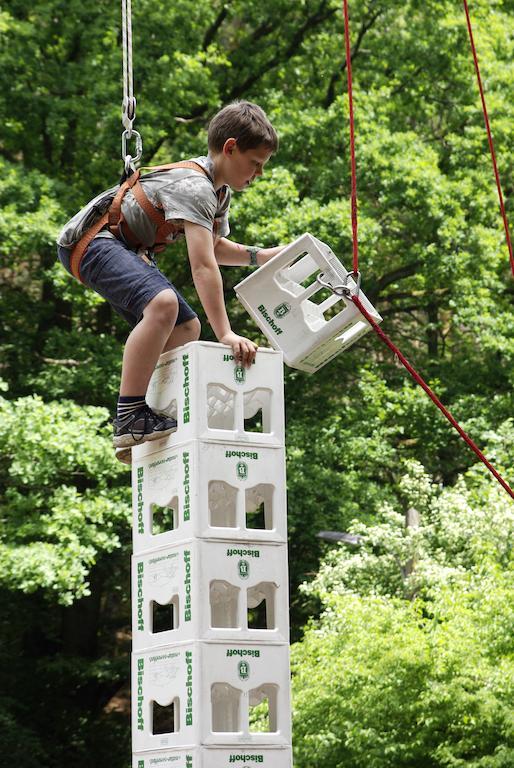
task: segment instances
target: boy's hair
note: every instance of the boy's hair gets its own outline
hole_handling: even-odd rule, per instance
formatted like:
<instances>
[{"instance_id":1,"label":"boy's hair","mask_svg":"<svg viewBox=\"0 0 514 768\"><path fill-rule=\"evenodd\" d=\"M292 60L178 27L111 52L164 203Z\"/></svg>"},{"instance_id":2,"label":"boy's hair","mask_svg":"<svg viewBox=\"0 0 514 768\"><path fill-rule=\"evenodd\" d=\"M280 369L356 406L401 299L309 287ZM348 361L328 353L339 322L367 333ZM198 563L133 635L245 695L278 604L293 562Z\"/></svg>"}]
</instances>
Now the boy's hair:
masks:
<instances>
[{"instance_id":1,"label":"boy's hair","mask_svg":"<svg viewBox=\"0 0 514 768\"><path fill-rule=\"evenodd\" d=\"M208 130L208 147L211 152L221 152L227 138L236 138L239 150L244 151L264 146L274 153L278 148L278 137L276 132L262 108L252 102L244 101L235 101L222 109L212 118Z\"/></svg>"}]
</instances>

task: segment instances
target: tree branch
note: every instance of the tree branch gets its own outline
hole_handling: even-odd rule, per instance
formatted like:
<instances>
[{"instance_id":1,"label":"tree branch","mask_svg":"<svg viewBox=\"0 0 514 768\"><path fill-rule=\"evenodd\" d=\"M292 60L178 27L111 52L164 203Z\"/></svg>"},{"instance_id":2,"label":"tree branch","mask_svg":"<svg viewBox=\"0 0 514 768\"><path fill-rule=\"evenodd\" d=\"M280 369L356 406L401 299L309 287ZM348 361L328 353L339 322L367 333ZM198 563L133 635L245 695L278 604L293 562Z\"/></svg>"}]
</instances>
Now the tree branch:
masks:
<instances>
[{"instance_id":1,"label":"tree branch","mask_svg":"<svg viewBox=\"0 0 514 768\"><path fill-rule=\"evenodd\" d=\"M368 291L372 301L377 300L384 288L393 283L411 276L416 273L422 263L419 259L411 263L395 269L379 278L375 286Z\"/></svg>"},{"instance_id":2,"label":"tree branch","mask_svg":"<svg viewBox=\"0 0 514 768\"><path fill-rule=\"evenodd\" d=\"M353 62L359 53L361 45L365 35L372 27L380 16L383 11L379 10L368 19L363 21L361 25L354 45L351 50L351 61ZM346 70L347 64L346 57L341 68L336 71L331 78L323 104L326 109L332 104L336 97L336 93L335 86L338 79L342 73Z\"/></svg>"},{"instance_id":3,"label":"tree branch","mask_svg":"<svg viewBox=\"0 0 514 768\"><path fill-rule=\"evenodd\" d=\"M206 50L213 40L228 14L228 8L224 4L221 10L211 26L207 29L204 38L202 46L203 50Z\"/></svg>"},{"instance_id":4,"label":"tree branch","mask_svg":"<svg viewBox=\"0 0 514 768\"><path fill-rule=\"evenodd\" d=\"M325 11L326 3L324 0L319 7L316 13L305 19L304 23L298 29L289 42L286 48L275 55L271 59L261 66L260 70L247 77L247 78L233 87L226 96L225 100L229 101L239 96L244 93L249 89L266 74L285 59L289 59L294 55L308 33L315 27L332 17L337 12L336 8ZM255 40L255 34L251 39Z\"/></svg>"}]
</instances>

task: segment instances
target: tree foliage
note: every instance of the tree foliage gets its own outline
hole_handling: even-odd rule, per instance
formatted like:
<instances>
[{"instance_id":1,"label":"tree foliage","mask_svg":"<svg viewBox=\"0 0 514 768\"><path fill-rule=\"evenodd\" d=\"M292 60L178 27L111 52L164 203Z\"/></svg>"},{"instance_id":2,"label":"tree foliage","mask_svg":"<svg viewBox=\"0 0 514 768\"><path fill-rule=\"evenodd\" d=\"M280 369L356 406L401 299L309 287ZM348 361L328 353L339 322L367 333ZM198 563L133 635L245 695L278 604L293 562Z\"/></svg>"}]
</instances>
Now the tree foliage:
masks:
<instances>
[{"instance_id":1,"label":"tree foliage","mask_svg":"<svg viewBox=\"0 0 514 768\"><path fill-rule=\"evenodd\" d=\"M513 639L514 617L512 600L514 516L511 502L479 473L473 472L468 489L463 480L453 488L438 489L418 464L408 466L401 487L407 504L416 504L421 524L407 528L403 513L387 505L375 523L366 527L357 521L352 530L361 537L355 552L342 545L326 559L316 579L304 588L319 597L324 608L320 621L311 623L302 641L295 646L293 660L297 766L310 766L318 759L328 766L428 766L484 766L498 768L510 765L514 756L511 714L514 691Z\"/></svg>"}]
</instances>

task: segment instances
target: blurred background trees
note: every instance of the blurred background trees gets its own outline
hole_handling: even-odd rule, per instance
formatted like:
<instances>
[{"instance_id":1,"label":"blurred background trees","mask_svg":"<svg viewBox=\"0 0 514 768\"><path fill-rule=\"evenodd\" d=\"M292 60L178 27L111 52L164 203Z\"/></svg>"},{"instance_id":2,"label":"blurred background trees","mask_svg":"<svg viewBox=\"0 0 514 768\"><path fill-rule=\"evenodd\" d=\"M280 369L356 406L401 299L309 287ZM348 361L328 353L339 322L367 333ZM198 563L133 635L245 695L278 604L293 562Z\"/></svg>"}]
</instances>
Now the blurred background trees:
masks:
<instances>
[{"instance_id":1,"label":"blurred background trees","mask_svg":"<svg viewBox=\"0 0 514 768\"><path fill-rule=\"evenodd\" d=\"M0 192L1 377L0 574L3 684L0 696L0 747L20 768L122 766L129 760L130 545L130 475L111 455L109 418L115 402L125 326L98 297L75 284L55 261L54 239L61 225L92 196L115 183L120 171L121 33L118 3L7 0L0 11ZM296 763L300 766L471 766L506 768L514 763L512 736L512 547L512 503L390 355L371 335L313 376L287 370L289 518ZM512 395L514 374L513 287L462 8L449 0L356 0L351 3L361 250L363 287L384 317L384 326L501 471L510 472L514 450ZM332 0L207 2L139 0L133 4L135 89L146 164L186 158L205 152L207 123L219 107L237 97L256 101L266 109L280 134L281 146L259 183L232 200L232 237L241 242L272 245L311 230L349 264L351 252L347 110L341 3ZM509 0L475 1L472 12L508 209L512 211L514 84L514 4ZM164 254L161 263L201 315L183 245ZM226 298L236 329L264 343L231 291L246 270L224 270ZM360 536L359 546L326 544L315 534L331 528ZM407 512L415 507L419 525L406 527ZM213 338L204 321L203 338Z\"/></svg>"}]
</instances>

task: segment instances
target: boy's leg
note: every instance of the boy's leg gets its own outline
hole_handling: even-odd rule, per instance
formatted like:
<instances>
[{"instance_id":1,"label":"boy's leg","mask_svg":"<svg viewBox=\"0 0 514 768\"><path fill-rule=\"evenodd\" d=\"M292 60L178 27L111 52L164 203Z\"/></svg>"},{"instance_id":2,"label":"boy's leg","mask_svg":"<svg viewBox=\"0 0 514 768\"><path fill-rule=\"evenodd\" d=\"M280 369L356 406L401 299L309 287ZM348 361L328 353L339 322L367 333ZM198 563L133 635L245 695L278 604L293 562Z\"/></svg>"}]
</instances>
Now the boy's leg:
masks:
<instances>
[{"instance_id":1,"label":"boy's leg","mask_svg":"<svg viewBox=\"0 0 514 768\"><path fill-rule=\"evenodd\" d=\"M189 342L198 340L200 336L201 326L199 319L193 316L193 312L180 295L178 295L178 304L179 308L178 323L174 328L167 340L161 352L165 352L185 344ZM132 461L131 451L131 447L116 447L116 458L123 463L130 465ZM130 359L134 353L137 358L137 348L141 340L136 336L135 342L130 336L131 344L128 353ZM129 392L129 378L125 375L123 385ZM136 381L133 385L132 392L139 385ZM138 329L137 325L131 335ZM186 317L190 317L191 319L182 320Z\"/></svg>"},{"instance_id":2,"label":"boy's leg","mask_svg":"<svg viewBox=\"0 0 514 768\"><path fill-rule=\"evenodd\" d=\"M197 341L200 337L201 329L201 325L198 318L194 318L179 325L176 325L172 332L169 336L164 347L163 351L168 351L193 341Z\"/></svg>"},{"instance_id":3,"label":"boy's leg","mask_svg":"<svg viewBox=\"0 0 514 768\"><path fill-rule=\"evenodd\" d=\"M128 338L124 352L118 413L113 423L115 448L126 447L146 440L157 439L176 429L176 420L155 414L144 402L150 378L176 322L180 324L197 317L176 289L158 269L145 261L119 241L111 238L98 238L93 240L84 257L81 271L84 282L109 301L113 308L129 322L133 329Z\"/></svg>"},{"instance_id":4,"label":"boy's leg","mask_svg":"<svg viewBox=\"0 0 514 768\"><path fill-rule=\"evenodd\" d=\"M199 339L201 330L201 324L197 317L194 317L175 326L171 334L169 335L162 352L181 346L191 341L195 341ZM130 465L132 462L131 447L116 447L116 458L123 463ZM137 334L135 340L130 338L131 344L129 350L125 349L126 354L131 358L134 353L137 358L137 348L141 340ZM126 375L124 379L124 385L128 392L130 387L129 377ZM179 305L181 309L180 314L185 315L186 312L179 298ZM133 385L133 392L138 385L137 380ZM130 336L132 336L139 326L136 327ZM124 365L124 374L126 369Z\"/></svg>"},{"instance_id":5,"label":"boy's leg","mask_svg":"<svg viewBox=\"0 0 514 768\"><path fill-rule=\"evenodd\" d=\"M144 309L142 318L129 335L124 349L120 391L120 396L135 396L146 393L150 379L160 355L167 346L167 341L172 333L177 319L179 307L177 297L172 289L163 290L154 297Z\"/></svg>"},{"instance_id":6,"label":"boy's leg","mask_svg":"<svg viewBox=\"0 0 514 768\"><path fill-rule=\"evenodd\" d=\"M180 304L175 293L171 288L162 290L150 300L145 307L141 318L130 334L124 347L120 392L116 417L113 422L114 432L113 440L117 458L129 464L131 458L130 446L148 440L157 439L165 436L176 429L177 424L175 419L157 414L148 407L145 400L149 382L167 339L176 322Z\"/></svg>"}]
</instances>

